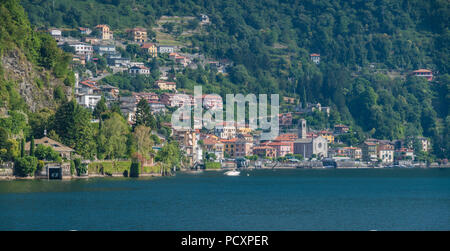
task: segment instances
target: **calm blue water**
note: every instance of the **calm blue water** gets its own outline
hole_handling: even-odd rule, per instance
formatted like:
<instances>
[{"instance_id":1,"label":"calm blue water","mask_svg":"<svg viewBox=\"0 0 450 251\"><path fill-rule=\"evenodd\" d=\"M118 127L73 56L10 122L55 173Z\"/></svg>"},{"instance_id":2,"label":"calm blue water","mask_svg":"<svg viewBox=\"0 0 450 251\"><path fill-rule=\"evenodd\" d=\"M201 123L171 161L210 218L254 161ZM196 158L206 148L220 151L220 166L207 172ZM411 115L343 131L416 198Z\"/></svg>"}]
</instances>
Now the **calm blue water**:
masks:
<instances>
[{"instance_id":1,"label":"calm blue water","mask_svg":"<svg viewBox=\"0 0 450 251\"><path fill-rule=\"evenodd\" d=\"M169 177L146 179L120 179L114 178L65 181L0 181L0 230L450 230L450 169L395 169L373 170L328 170L263 170L244 172L238 177L224 176L222 172L208 172L201 174L178 174L174 177Z\"/></svg>"}]
</instances>

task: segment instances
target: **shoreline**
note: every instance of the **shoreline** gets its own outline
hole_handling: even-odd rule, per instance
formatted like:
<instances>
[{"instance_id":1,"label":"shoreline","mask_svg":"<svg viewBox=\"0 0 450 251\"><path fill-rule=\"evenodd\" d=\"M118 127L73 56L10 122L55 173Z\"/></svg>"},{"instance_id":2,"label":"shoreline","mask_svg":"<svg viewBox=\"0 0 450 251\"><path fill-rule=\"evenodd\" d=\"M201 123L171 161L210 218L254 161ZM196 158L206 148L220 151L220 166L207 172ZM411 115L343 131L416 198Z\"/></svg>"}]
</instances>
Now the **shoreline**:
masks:
<instances>
[{"instance_id":1,"label":"shoreline","mask_svg":"<svg viewBox=\"0 0 450 251\"><path fill-rule=\"evenodd\" d=\"M242 171L269 170L328 170L332 169L339 170L353 170L360 169L358 170L378 169L376 170L385 169L396 169L394 170L405 169L449 169L450 166L445 166L441 167L414 167L402 168L394 167L396 168L388 167L339 167L335 168L313 167L278 167L272 168L268 167L262 168L258 168L252 167L240 169ZM58 180L73 180L95 178L132 178L130 177L126 177L121 174L104 175L100 174L91 174L86 176L63 176L62 179L55 179ZM48 180L48 178L43 176L24 177L12 176L0 176L0 181L21 180ZM188 170L183 170L177 171L181 173L194 174L206 172L218 172L232 170L235 168L222 168L220 169L210 169ZM137 178L160 177L165 177L158 173L150 173L148 174L140 174ZM168 175L169 178L172 175Z\"/></svg>"}]
</instances>

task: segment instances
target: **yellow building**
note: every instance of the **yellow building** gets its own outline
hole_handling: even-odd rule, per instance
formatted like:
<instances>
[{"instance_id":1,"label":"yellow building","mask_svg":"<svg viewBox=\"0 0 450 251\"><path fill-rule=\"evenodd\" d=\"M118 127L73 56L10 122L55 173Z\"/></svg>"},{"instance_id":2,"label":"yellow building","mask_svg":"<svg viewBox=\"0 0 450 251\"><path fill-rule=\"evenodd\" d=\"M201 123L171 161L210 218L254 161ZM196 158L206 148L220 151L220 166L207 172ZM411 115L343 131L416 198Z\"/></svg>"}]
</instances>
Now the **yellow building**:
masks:
<instances>
[{"instance_id":1,"label":"yellow building","mask_svg":"<svg viewBox=\"0 0 450 251\"><path fill-rule=\"evenodd\" d=\"M329 144L334 143L335 138L334 137L333 133L328 131L320 131L318 134L318 136L322 136L323 138L327 139L327 140Z\"/></svg>"},{"instance_id":2,"label":"yellow building","mask_svg":"<svg viewBox=\"0 0 450 251\"><path fill-rule=\"evenodd\" d=\"M142 45L141 48L147 51L148 54L153 57L157 57L157 46L154 44L150 43L146 43Z\"/></svg>"},{"instance_id":3,"label":"yellow building","mask_svg":"<svg viewBox=\"0 0 450 251\"><path fill-rule=\"evenodd\" d=\"M102 25L97 25L95 28L99 29L101 33L101 39L104 40L108 40L113 39L113 35L112 31L111 31L109 26L104 24L100 24Z\"/></svg>"},{"instance_id":4,"label":"yellow building","mask_svg":"<svg viewBox=\"0 0 450 251\"><path fill-rule=\"evenodd\" d=\"M170 90L175 91L176 89L176 83L174 82L170 82L162 80L159 80L155 82L155 86L156 86L161 90Z\"/></svg>"},{"instance_id":5,"label":"yellow building","mask_svg":"<svg viewBox=\"0 0 450 251\"><path fill-rule=\"evenodd\" d=\"M253 131L252 130L250 127L242 126L238 126L237 129L238 134L249 134Z\"/></svg>"},{"instance_id":6,"label":"yellow building","mask_svg":"<svg viewBox=\"0 0 450 251\"><path fill-rule=\"evenodd\" d=\"M147 33L146 29L142 28L135 28L130 31L131 37L135 42L138 42L143 43L147 41Z\"/></svg>"}]
</instances>

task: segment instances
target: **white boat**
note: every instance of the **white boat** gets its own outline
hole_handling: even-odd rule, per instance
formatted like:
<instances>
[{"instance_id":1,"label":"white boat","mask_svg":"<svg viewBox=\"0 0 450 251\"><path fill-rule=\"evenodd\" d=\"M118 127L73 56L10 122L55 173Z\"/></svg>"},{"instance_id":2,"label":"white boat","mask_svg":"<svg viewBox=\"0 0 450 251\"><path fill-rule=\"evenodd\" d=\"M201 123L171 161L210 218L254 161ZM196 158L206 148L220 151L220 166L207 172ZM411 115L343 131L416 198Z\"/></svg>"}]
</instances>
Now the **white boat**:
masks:
<instances>
[{"instance_id":1,"label":"white boat","mask_svg":"<svg viewBox=\"0 0 450 251\"><path fill-rule=\"evenodd\" d=\"M228 176L238 176L240 175L240 171L235 170L231 170L224 173L224 174Z\"/></svg>"}]
</instances>

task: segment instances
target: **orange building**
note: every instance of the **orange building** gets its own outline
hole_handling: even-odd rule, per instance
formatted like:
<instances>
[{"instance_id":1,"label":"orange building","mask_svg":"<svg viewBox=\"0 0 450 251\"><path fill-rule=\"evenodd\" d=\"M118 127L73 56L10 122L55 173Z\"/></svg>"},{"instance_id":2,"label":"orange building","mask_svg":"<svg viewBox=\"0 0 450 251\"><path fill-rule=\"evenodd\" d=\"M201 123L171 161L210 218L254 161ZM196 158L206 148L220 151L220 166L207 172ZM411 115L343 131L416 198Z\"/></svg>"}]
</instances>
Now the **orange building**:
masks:
<instances>
[{"instance_id":1,"label":"orange building","mask_svg":"<svg viewBox=\"0 0 450 251\"><path fill-rule=\"evenodd\" d=\"M433 77L432 71L431 70L423 69L418 69L420 70L416 70L412 72L412 75L420 77L425 77L428 81L432 81Z\"/></svg>"},{"instance_id":2,"label":"orange building","mask_svg":"<svg viewBox=\"0 0 450 251\"><path fill-rule=\"evenodd\" d=\"M276 149L272 147L268 146L257 146L259 147L254 147L253 152L254 155L259 155L257 156L263 157L276 158L277 152L276 154Z\"/></svg>"}]
</instances>

